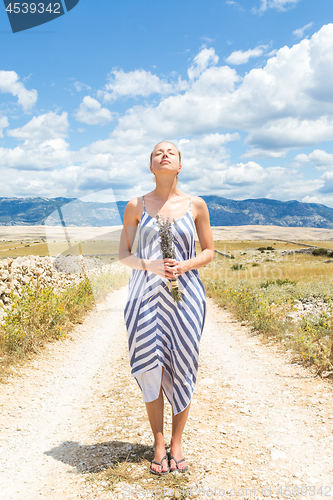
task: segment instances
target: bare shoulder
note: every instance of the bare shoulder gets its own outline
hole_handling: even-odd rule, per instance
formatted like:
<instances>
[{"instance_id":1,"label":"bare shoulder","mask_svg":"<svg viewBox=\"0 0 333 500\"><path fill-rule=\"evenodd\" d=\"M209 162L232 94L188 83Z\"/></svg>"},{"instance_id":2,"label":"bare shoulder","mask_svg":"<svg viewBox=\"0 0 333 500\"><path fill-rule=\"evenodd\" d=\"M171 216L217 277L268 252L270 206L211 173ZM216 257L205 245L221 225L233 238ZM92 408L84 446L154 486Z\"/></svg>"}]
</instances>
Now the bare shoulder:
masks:
<instances>
[{"instance_id":1,"label":"bare shoulder","mask_svg":"<svg viewBox=\"0 0 333 500\"><path fill-rule=\"evenodd\" d=\"M195 220L198 216L199 218L203 216L207 215L208 211L207 205L205 201L201 197L197 196L192 196L192 212Z\"/></svg>"},{"instance_id":2,"label":"bare shoulder","mask_svg":"<svg viewBox=\"0 0 333 500\"><path fill-rule=\"evenodd\" d=\"M207 207L206 202L201 197L197 196L192 196L192 204L193 204L200 209L201 208Z\"/></svg>"},{"instance_id":3,"label":"bare shoulder","mask_svg":"<svg viewBox=\"0 0 333 500\"><path fill-rule=\"evenodd\" d=\"M133 198L127 203L124 214L124 224L126 219L127 223L133 224L133 223L135 219L138 223L139 222L142 214L143 208L143 204L142 197L135 197L137 198Z\"/></svg>"}]
</instances>

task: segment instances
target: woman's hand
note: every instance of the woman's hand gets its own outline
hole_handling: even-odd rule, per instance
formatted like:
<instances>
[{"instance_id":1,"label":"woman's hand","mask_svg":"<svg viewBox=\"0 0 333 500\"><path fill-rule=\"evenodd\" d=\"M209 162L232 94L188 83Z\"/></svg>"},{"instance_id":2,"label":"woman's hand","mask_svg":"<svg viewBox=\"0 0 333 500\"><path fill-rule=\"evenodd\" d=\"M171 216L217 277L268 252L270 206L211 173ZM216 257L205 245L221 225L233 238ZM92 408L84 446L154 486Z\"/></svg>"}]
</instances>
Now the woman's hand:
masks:
<instances>
[{"instance_id":1,"label":"woman's hand","mask_svg":"<svg viewBox=\"0 0 333 500\"><path fill-rule=\"evenodd\" d=\"M186 268L185 261L178 261L174 259L166 258L168 259L164 259L164 261L165 277L169 279L176 277L176 278L185 272L186 272Z\"/></svg>"},{"instance_id":2,"label":"woman's hand","mask_svg":"<svg viewBox=\"0 0 333 500\"><path fill-rule=\"evenodd\" d=\"M150 261L145 260L146 264L146 268L148 271L153 273L164 278L165 277L166 277L165 271L164 260L162 259L157 259L153 260L148 260Z\"/></svg>"},{"instance_id":3,"label":"woman's hand","mask_svg":"<svg viewBox=\"0 0 333 500\"><path fill-rule=\"evenodd\" d=\"M164 278L170 279L176 277L177 277L185 272L184 263L173 259L168 258L166 259L160 259L152 260L148 262L146 267L148 271L153 273Z\"/></svg>"}]
</instances>

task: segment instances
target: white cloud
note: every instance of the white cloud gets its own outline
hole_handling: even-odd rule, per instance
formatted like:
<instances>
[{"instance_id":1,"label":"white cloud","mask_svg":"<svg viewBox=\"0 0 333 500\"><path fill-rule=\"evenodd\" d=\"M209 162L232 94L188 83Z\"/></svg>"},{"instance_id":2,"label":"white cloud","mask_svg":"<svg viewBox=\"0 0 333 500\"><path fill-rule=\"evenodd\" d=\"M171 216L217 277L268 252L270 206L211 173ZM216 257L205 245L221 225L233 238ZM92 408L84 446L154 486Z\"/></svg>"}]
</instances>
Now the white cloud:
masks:
<instances>
[{"instance_id":1,"label":"white cloud","mask_svg":"<svg viewBox=\"0 0 333 500\"><path fill-rule=\"evenodd\" d=\"M37 100L38 94L36 90L27 90L22 82L19 81L19 77L16 72L12 71L6 71L0 70L0 93L10 93L14 96L18 97L18 104L22 107L24 111L29 111L35 104Z\"/></svg>"},{"instance_id":2,"label":"white cloud","mask_svg":"<svg viewBox=\"0 0 333 500\"><path fill-rule=\"evenodd\" d=\"M230 64L237 65L243 64L248 62L250 58L254 58L262 56L267 48L268 48L268 45L260 45L252 49L248 49L250 50L244 51L240 50L232 52L226 59L226 62Z\"/></svg>"},{"instance_id":3,"label":"white cloud","mask_svg":"<svg viewBox=\"0 0 333 500\"><path fill-rule=\"evenodd\" d=\"M47 170L38 172L26 170L21 172L8 168L2 168L2 177L0 180L0 191L4 193L6 197L30 197L34 196L45 197L67 197L75 196L66 189L66 183L67 171L60 174L58 170L52 171ZM5 175L6 181L3 181Z\"/></svg>"},{"instance_id":4,"label":"white cloud","mask_svg":"<svg viewBox=\"0 0 333 500\"><path fill-rule=\"evenodd\" d=\"M23 145L18 146L12 149L8 148L0 148L0 163L3 168L13 168L19 170L36 170L41 171L53 169L62 164L65 165L69 163L72 155L69 150L69 145L63 138L58 138L56 139L50 139L43 141L25 141Z\"/></svg>"},{"instance_id":5,"label":"white cloud","mask_svg":"<svg viewBox=\"0 0 333 500\"><path fill-rule=\"evenodd\" d=\"M0 137L3 137L3 130L9 126L9 122L7 118L7 117L4 116L0 118Z\"/></svg>"},{"instance_id":6,"label":"white cloud","mask_svg":"<svg viewBox=\"0 0 333 500\"><path fill-rule=\"evenodd\" d=\"M110 110L106 108L102 108L101 104L95 99L89 96L85 96L83 101L80 105L79 109L75 111L75 116L78 121L91 125L104 125L108 123L113 120L113 115Z\"/></svg>"},{"instance_id":7,"label":"white cloud","mask_svg":"<svg viewBox=\"0 0 333 500\"><path fill-rule=\"evenodd\" d=\"M288 148L301 147L329 140L333 137L333 118L329 119L325 117L314 120L300 120L296 118L287 118L266 122L265 127L255 128L251 130L246 141L256 146L268 149L276 149L281 148L286 151Z\"/></svg>"},{"instance_id":8,"label":"white cloud","mask_svg":"<svg viewBox=\"0 0 333 500\"><path fill-rule=\"evenodd\" d=\"M69 145L65 140L68 134L69 125L68 120L68 115L65 111L60 115L54 112L49 113L32 118L28 123L19 128L7 131L7 135L25 142L14 148L0 148L0 164L5 168L12 168L20 170L49 170L55 168L60 165L67 165L71 160L72 154L69 150Z\"/></svg>"},{"instance_id":9,"label":"white cloud","mask_svg":"<svg viewBox=\"0 0 333 500\"><path fill-rule=\"evenodd\" d=\"M278 158L282 158L286 157L287 149L273 150L263 149L255 147L247 151L240 156L242 158L248 158L250 157L254 159L267 159Z\"/></svg>"},{"instance_id":10,"label":"white cloud","mask_svg":"<svg viewBox=\"0 0 333 500\"><path fill-rule=\"evenodd\" d=\"M230 155L225 145L230 142L240 140L239 133L227 134L212 133L210 134L190 139L185 139L178 141L177 145L182 153L183 159L183 168L179 176L183 183L199 181L210 171L212 175L226 167L226 161Z\"/></svg>"},{"instance_id":11,"label":"white cloud","mask_svg":"<svg viewBox=\"0 0 333 500\"><path fill-rule=\"evenodd\" d=\"M194 61L192 65L188 70L188 75L191 80L198 77L202 73L210 66L215 66L218 62L219 59L215 52L214 48L203 48L199 54L195 56Z\"/></svg>"},{"instance_id":12,"label":"white cloud","mask_svg":"<svg viewBox=\"0 0 333 500\"><path fill-rule=\"evenodd\" d=\"M326 170L331 167L333 171L333 154L330 154L322 150L317 149L308 155L303 153L304 154L298 154L294 159L294 163L299 166L310 163L314 165L317 170Z\"/></svg>"},{"instance_id":13,"label":"white cloud","mask_svg":"<svg viewBox=\"0 0 333 500\"><path fill-rule=\"evenodd\" d=\"M91 87L88 85L79 81L76 81L72 84L77 92L80 92L84 90L91 90Z\"/></svg>"},{"instance_id":14,"label":"white cloud","mask_svg":"<svg viewBox=\"0 0 333 500\"><path fill-rule=\"evenodd\" d=\"M230 5L236 8L240 11L244 11L245 9L237 2L233 0L226 0L225 3L225 4Z\"/></svg>"},{"instance_id":15,"label":"white cloud","mask_svg":"<svg viewBox=\"0 0 333 500\"><path fill-rule=\"evenodd\" d=\"M296 172L290 170L279 166L264 168L258 163L251 161L244 163L239 163L228 165L227 161L221 162L218 169L212 170L209 166L209 162L201 161L201 174L200 178L187 179L183 168L179 176L180 184L180 189L191 192L195 192L202 195L208 194L212 194L234 199L243 199L267 197L273 199L287 200L292 199L298 199L311 193L317 193L318 188L322 188L323 180L306 180ZM188 170L187 160L186 162L186 170Z\"/></svg>"},{"instance_id":16,"label":"white cloud","mask_svg":"<svg viewBox=\"0 0 333 500\"><path fill-rule=\"evenodd\" d=\"M67 137L69 128L68 117L68 113L64 112L60 115L54 112L50 112L39 116L34 117L25 125L19 128L7 131L7 135L15 138L19 140L23 140L40 141Z\"/></svg>"},{"instance_id":17,"label":"white cloud","mask_svg":"<svg viewBox=\"0 0 333 500\"><path fill-rule=\"evenodd\" d=\"M301 28L297 29L293 31L293 35L298 38L303 38L305 31L306 31L312 27L314 23L312 21Z\"/></svg>"},{"instance_id":18,"label":"white cloud","mask_svg":"<svg viewBox=\"0 0 333 500\"><path fill-rule=\"evenodd\" d=\"M180 80L176 83L169 83L148 71L143 70L143 69L131 71L126 73L122 69L118 70L114 69L108 74L109 82L105 86L104 90L100 91L98 95L103 97L105 101L114 101L122 97L133 98L140 96L146 97L152 94L169 94L182 89L183 85Z\"/></svg>"},{"instance_id":19,"label":"white cloud","mask_svg":"<svg viewBox=\"0 0 333 500\"><path fill-rule=\"evenodd\" d=\"M285 11L293 7L298 3L301 1L299 0L260 0L261 4L259 8L253 8L254 13L255 12L262 13L271 8L280 11Z\"/></svg>"},{"instance_id":20,"label":"white cloud","mask_svg":"<svg viewBox=\"0 0 333 500\"><path fill-rule=\"evenodd\" d=\"M324 179L324 184L319 190L320 193L325 194L332 194L333 196L333 170L331 171L329 171L325 172L322 176L323 181Z\"/></svg>"},{"instance_id":21,"label":"white cloud","mask_svg":"<svg viewBox=\"0 0 333 500\"><path fill-rule=\"evenodd\" d=\"M333 193L331 196L328 192L326 195L321 193L317 195L313 195L309 196L310 195L304 196L301 200L302 202L307 203L315 203L324 205L329 207L333 207Z\"/></svg>"},{"instance_id":22,"label":"white cloud","mask_svg":"<svg viewBox=\"0 0 333 500\"><path fill-rule=\"evenodd\" d=\"M242 130L248 133L247 143L253 146L256 151L265 150L272 152L275 157L284 156L289 149L333 139L333 61L333 24L325 26L309 40L305 39L290 48L285 46L269 59L264 67L252 69L242 79L235 70L227 66L208 66L210 62L216 64L217 58L213 49L204 49L199 53L190 69L190 76L199 75L194 79L190 80L188 89L183 93L162 98L157 105L136 106L128 110L126 114L120 118L116 129L118 134L131 130L143 130L149 134L173 137L210 133L215 131Z\"/></svg>"}]
</instances>

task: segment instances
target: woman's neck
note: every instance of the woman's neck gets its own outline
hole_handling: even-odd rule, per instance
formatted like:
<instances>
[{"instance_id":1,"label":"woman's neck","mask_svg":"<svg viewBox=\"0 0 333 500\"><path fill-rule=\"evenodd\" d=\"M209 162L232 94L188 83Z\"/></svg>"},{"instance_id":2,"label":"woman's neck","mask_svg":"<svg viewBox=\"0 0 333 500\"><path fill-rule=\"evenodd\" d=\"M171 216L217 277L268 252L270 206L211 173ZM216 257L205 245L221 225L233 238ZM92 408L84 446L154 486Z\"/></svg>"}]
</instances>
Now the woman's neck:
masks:
<instances>
[{"instance_id":1,"label":"woman's neck","mask_svg":"<svg viewBox=\"0 0 333 500\"><path fill-rule=\"evenodd\" d=\"M156 179L156 187L154 191L153 191L155 195L165 201L169 199L178 194L179 194L179 191L177 187L177 178L172 178L174 179Z\"/></svg>"}]
</instances>

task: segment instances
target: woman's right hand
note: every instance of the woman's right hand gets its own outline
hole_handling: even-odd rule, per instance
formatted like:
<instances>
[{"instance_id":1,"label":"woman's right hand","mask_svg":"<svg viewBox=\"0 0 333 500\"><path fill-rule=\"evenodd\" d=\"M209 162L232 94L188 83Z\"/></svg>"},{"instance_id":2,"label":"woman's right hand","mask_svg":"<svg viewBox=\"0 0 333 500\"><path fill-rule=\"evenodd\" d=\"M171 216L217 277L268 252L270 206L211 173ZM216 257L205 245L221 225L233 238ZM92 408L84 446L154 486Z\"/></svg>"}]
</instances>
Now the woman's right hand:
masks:
<instances>
[{"instance_id":1,"label":"woman's right hand","mask_svg":"<svg viewBox=\"0 0 333 500\"><path fill-rule=\"evenodd\" d=\"M148 260L150 261L145 260L146 264L146 268L148 271L153 273L164 278L170 279L174 277L174 273L173 272L170 268L170 264L167 263L168 259L157 259L155 260Z\"/></svg>"},{"instance_id":2,"label":"woman's right hand","mask_svg":"<svg viewBox=\"0 0 333 500\"><path fill-rule=\"evenodd\" d=\"M164 260L162 259L157 259L155 260L148 260L150 261L145 260L146 264L146 268L148 271L153 273L164 278L165 276L164 264Z\"/></svg>"}]
</instances>

